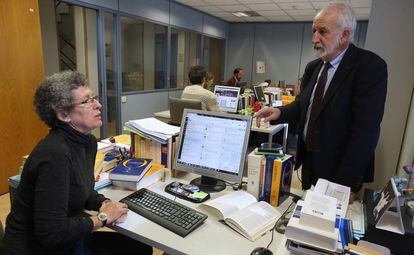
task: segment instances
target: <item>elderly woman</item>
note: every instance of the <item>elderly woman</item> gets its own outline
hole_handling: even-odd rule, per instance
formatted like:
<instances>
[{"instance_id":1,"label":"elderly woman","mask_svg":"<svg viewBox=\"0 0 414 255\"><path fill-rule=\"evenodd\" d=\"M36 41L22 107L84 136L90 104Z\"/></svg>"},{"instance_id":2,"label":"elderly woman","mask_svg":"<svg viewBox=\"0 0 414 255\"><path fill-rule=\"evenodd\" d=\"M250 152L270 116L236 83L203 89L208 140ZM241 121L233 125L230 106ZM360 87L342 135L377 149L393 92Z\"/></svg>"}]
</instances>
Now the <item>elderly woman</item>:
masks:
<instances>
[{"instance_id":1,"label":"elderly woman","mask_svg":"<svg viewBox=\"0 0 414 255\"><path fill-rule=\"evenodd\" d=\"M39 142L30 155L25 164L16 196L6 222L6 229L2 247L5 254L117 254L125 250L132 249L140 254L152 254L152 248L113 232L93 232L106 225L125 220L128 210L127 205L119 202L112 201L94 191L93 169L97 150L97 139L89 133L102 125L101 114L101 104L88 86L83 75L77 72L63 72L48 77L37 87L34 98L34 105L39 116L50 128L49 134ZM83 213L85 209L99 211L98 216L88 216Z\"/></svg>"}]
</instances>

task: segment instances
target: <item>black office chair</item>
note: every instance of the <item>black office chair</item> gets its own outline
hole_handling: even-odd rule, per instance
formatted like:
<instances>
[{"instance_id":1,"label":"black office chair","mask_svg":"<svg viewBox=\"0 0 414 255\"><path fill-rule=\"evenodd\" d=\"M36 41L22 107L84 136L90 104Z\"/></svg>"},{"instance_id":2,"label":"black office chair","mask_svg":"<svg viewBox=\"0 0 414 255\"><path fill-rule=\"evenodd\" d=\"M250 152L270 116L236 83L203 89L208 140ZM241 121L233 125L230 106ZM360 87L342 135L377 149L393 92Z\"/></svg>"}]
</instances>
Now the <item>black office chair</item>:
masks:
<instances>
[{"instance_id":1,"label":"black office chair","mask_svg":"<svg viewBox=\"0 0 414 255\"><path fill-rule=\"evenodd\" d=\"M179 126L181 125L181 121L183 113L184 108L195 109L202 109L202 105L201 101L192 99L182 99L169 97L169 102L170 116L170 120L169 124Z\"/></svg>"}]
</instances>

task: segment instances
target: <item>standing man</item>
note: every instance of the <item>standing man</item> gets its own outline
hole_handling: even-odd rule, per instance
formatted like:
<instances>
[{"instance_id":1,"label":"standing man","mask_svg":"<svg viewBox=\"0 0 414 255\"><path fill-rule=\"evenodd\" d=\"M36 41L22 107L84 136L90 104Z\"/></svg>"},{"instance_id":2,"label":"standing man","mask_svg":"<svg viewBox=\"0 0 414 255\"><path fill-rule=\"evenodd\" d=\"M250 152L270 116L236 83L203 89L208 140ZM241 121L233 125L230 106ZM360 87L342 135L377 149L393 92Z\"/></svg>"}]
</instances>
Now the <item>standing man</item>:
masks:
<instances>
[{"instance_id":1,"label":"standing man","mask_svg":"<svg viewBox=\"0 0 414 255\"><path fill-rule=\"evenodd\" d=\"M324 8L314 17L312 30L313 32L312 43L316 56L320 58L307 64L303 77L301 92L291 104L278 108L265 108L255 114L256 122L265 117L265 121L276 120L280 122L297 123L299 136L297 150L297 160L296 169L302 164L302 188L307 189L321 177L331 181L351 187L351 202L355 191L360 190L363 182L372 182L374 174L374 155L380 132L380 124L383 117L387 86L387 65L379 56L366 50L358 48L352 44L356 23L355 15L351 7L347 4L333 3Z\"/></svg>"},{"instance_id":2,"label":"standing man","mask_svg":"<svg viewBox=\"0 0 414 255\"><path fill-rule=\"evenodd\" d=\"M226 85L229 86L236 86L238 82L242 79L244 72L242 68L238 67L233 72L233 76L227 81Z\"/></svg>"}]
</instances>

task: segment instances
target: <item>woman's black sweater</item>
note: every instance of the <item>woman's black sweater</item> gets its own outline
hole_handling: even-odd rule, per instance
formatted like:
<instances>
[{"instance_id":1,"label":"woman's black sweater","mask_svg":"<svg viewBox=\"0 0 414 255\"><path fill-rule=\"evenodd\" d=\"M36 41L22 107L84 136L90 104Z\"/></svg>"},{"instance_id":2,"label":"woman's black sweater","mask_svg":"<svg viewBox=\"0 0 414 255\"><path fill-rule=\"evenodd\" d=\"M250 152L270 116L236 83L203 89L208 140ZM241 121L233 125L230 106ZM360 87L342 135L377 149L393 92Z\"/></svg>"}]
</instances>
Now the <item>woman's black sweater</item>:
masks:
<instances>
[{"instance_id":1,"label":"woman's black sweater","mask_svg":"<svg viewBox=\"0 0 414 255\"><path fill-rule=\"evenodd\" d=\"M73 254L75 247L79 247L83 241L91 232L93 228L93 223L91 219L82 215L84 210L98 210L105 198L94 190L94 181L93 172L98 143L93 135L85 135L64 124L60 124L56 127L52 128L47 136L39 142L26 161L11 211L6 220L6 230L2 246L7 250L6 254Z\"/></svg>"}]
</instances>

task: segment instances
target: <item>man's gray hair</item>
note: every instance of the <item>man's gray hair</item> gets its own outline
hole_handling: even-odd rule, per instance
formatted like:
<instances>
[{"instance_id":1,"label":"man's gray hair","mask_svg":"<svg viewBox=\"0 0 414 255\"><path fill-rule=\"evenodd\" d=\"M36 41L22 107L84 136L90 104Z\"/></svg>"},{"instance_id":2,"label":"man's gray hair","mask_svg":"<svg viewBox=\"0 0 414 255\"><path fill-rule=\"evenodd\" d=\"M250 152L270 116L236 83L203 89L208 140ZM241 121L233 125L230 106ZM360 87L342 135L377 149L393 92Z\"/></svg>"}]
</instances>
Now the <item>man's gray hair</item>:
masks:
<instances>
[{"instance_id":1,"label":"man's gray hair","mask_svg":"<svg viewBox=\"0 0 414 255\"><path fill-rule=\"evenodd\" d=\"M329 11L333 10L338 12L339 14L339 25L338 29L343 32L346 27L350 30L349 42L353 42L354 38L354 34L356 29L356 19L355 14L352 8L349 4L345 3L330 3L321 10L318 12L317 17L318 16L328 11Z\"/></svg>"},{"instance_id":2,"label":"man's gray hair","mask_svg":"<svg viewBox=\"0 0 414 255\"><path fill-rule=\"evenodd\" d=\"M73 104L72 91L83 86L88 86L84 75L76 71L63 71L65 72L56 73L47 77L37 86L34 97L34 104L37 113L41 120L46 123L50 127L54 127L59 121L56 114L60 111L66 111L68 112L72 110L74 106Z\"/></svg>"}]
</instances>

